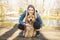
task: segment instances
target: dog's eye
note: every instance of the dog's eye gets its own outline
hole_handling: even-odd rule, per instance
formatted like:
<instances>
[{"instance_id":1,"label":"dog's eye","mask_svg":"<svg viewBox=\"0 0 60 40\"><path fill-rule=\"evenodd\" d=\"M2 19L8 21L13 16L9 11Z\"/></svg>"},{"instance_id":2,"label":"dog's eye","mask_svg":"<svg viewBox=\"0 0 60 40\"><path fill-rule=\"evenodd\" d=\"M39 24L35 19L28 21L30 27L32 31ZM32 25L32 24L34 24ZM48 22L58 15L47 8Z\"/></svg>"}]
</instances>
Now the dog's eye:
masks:
<instances>
[{"instance_id":1,"label":"dog's eye","mask_svg":"<svg viewBox=\"0 0 60 40\"><path fill-rule=\"evenodd\" d=\"M27 17L29 14L28 12Z\"/></svg>"},{"instance_id":2,"label":"dog's eye","mask_svg":"<svg viewBox=\"0 0 60 40\"><path fill-rule=\"evenodd\" d=\"M33 14L34 16L34 13Z\"/></svg>"}]
</instances>

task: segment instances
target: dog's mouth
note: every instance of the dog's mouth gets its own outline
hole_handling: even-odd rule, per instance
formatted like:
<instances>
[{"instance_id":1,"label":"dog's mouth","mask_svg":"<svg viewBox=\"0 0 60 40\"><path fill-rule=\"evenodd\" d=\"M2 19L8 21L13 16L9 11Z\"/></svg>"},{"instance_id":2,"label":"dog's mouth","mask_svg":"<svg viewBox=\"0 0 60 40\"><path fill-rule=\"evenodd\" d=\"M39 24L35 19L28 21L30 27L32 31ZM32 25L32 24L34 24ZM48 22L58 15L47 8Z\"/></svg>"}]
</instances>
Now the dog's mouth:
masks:
<instances>
[{"instance_id":1,"label":"dog's mouth","mask_svg":"<svg viewBox=\"0 0 60 40\"><path fill-rule=\"evenodd\" d=\"M33 24L34 22L31 18L29 21L30 24Z\"/></svg>"},{"instance_id":2,"label":"dog's mouth","mask_svg":"<svg viewBox=\"0 0 60 40\"><path fill-rule=\"evenodd\" d=\"M32 22L32 19L30 19L30 22Z\"/></svg>"}]
</instances>

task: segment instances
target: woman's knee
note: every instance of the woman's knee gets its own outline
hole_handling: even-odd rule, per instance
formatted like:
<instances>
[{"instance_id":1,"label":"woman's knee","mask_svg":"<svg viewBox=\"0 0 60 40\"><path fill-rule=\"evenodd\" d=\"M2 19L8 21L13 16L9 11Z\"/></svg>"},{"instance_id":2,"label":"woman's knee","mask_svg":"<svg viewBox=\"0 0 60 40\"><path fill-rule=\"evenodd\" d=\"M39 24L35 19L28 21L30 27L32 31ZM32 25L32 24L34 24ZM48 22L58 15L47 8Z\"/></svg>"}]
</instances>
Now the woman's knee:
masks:
<instances>
[{"instance_id":1,"label":"woman's knee","mask_svg":"<svg viewBox=\"0 0 60 40\"><path fill-rule=\"evenodd\" d=\"M24 30L24 25L18 24L18 28L22 30Z\"/></svg>"},{"instance_id":2,"label":"woman's knee","mask_svg":"<svg viewBox=\"0 0 60 40\"><path fill-rule=\"evenodd\" d=\"M35 21L34 26L33 24L34 28L35 29L40 29L40 25L38 21Z\"/></svg>"}]
</instances>

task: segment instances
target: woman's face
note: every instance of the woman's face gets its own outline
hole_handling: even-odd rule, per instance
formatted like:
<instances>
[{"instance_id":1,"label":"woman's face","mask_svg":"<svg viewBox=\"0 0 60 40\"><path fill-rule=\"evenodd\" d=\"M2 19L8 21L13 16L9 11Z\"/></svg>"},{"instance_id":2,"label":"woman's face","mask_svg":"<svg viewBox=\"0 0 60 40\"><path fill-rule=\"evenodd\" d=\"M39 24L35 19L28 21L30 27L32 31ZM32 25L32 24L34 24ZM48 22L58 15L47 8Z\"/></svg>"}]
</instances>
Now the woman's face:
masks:
<instances>
[{"instance_id":1,"label":"woman's face","mask_svg":"<svg viewBox=\"0 0 60 40\"><path fill-rule=\"evenodd\" d=\"M34 9L31 7L29 7L28 11L29 15L31 12L33 14L34 13Z\"/></svg>"}]
</instances>

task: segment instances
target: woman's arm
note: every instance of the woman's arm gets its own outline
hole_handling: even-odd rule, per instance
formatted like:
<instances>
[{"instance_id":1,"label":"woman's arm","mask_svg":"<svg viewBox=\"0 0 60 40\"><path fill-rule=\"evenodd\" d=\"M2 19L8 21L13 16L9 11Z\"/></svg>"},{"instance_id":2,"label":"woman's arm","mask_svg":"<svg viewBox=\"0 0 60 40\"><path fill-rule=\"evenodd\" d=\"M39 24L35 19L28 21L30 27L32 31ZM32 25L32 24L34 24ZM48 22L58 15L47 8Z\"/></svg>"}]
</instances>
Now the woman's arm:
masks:
<instances>
[{"instance_id":1,"label":"woman's arm","mask_svg":"<svg viewBox=\"0 0 60 40\"><path fill-rule=\"evenodd\" d=\"M37 21L39 22L40 26L41 28L43 24L43 23L41 18L38 12L37 13Z\"/></svg>"},{"instance_id":2,"label":"woman's arm","mask_svg":"<svg viewBox=\"0 0 60 40\"><path fill-rule=\"evenodd\" d=\"M26 14L26 10L25 10L22 15L21 15L19 20L19 24L23 24L22 25L24 24L23 19L25 18Z\"/></svg>"}]
</instances>

